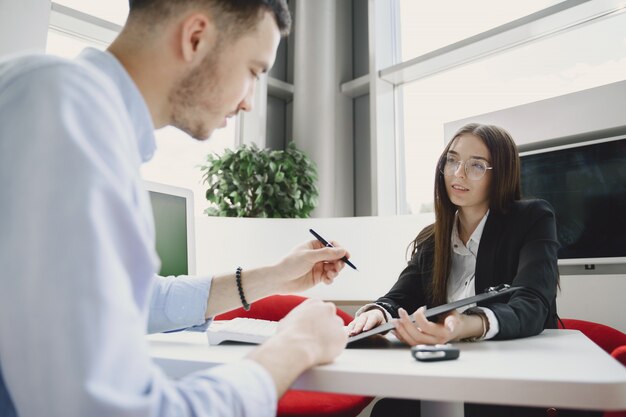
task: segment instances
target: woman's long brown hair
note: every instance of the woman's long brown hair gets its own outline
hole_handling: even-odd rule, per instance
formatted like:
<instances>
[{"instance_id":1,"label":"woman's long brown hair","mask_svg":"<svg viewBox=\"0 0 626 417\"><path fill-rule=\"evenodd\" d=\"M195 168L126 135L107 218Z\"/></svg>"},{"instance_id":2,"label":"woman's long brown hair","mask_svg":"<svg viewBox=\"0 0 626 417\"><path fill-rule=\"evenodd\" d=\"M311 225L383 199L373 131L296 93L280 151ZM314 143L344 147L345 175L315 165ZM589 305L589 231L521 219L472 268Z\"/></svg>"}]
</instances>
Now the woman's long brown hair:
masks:
<instances>
[{"instance_id":1,"label":"woman's long brown hair","mask_svg":"<svg viewBox=\"0 0 626 417\"><path fill-rule=\"evenodd\" d=\"M450 200L446 189L444 177L440 169L445 158L450 148L461 135L470 134L480 138L487 147L491 155L491 165L493 169L489 175L493 175L491 183L489 205L492 213L505 212L515 200L521 200L520 173L520 159L516 145L508 132L497 126L472 123L464 126L455 134L444 150L437 165L436 171L434 197L435 223L424 229L413 242L412 255L423 245L434 238L434 253L432 270L433 274L431 284L429 288L430 305L435 306L447 303L447 284L451 266L451 237L455 215L457 208Z\"/></svg>"}]
</instances>

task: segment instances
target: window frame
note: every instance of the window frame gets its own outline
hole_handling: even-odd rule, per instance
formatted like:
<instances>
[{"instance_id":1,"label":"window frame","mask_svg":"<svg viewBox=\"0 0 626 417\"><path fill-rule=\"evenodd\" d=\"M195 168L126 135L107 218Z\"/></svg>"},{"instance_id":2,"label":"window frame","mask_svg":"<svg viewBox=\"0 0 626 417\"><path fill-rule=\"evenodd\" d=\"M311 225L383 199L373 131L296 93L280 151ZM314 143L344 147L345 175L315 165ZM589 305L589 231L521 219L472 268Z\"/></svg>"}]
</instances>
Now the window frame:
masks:
<instances>
[{"instance_id":1,"label":"window frame","mask_svg":"<svg viewBox=\"0 0 626 417\"><path fill-rule=\"evenodd\" d=\"M402 95L401 86L487 57L496 55L528 43L559 34L582 25L592 24L604 18L626 11L626 5L621 0L567 0L492 29L403 62L384 61L377 57L377 45L389 45L390 32L396 43L394 48L398 49L400 40L397 15L399 11L399 0L369 0L370 64L370 74L342 84L342 91L353 96L370 93L371 103L372 149L378 152L378 158L373 157L371 162L372 182L373 215L385 215L408 214L409 208L406 198L403 149L404 145ZM395 207L387 202L391 199L395 202ZM394 190L395 195L391 196L389 190ZM369 83L365 83L364 77L368 77Z\"/></svg>"}]
</instances>

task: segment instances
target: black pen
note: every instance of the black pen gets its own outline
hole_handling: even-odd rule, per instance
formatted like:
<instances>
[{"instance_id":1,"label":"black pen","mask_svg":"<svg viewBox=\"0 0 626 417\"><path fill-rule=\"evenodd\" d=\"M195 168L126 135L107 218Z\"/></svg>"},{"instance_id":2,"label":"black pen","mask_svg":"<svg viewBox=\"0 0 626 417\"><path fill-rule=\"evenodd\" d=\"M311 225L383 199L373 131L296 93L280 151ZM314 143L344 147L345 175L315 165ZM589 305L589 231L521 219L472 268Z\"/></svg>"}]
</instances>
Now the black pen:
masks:
<instances>
[{"instance_id":1,"label":"black pen","mask_svg":"<svg viewBox=\"0 0 626 417\"><path fill-rule=\"evenodd\" d=\"M325 239L312 229L309 229L310 233L319 241L327 247L332 247L334 246L327 241ZM358 271L355 265L348 260L346 256L345 256L341 258L347 265L354 269Z\"/></svg>"}]
</instances>

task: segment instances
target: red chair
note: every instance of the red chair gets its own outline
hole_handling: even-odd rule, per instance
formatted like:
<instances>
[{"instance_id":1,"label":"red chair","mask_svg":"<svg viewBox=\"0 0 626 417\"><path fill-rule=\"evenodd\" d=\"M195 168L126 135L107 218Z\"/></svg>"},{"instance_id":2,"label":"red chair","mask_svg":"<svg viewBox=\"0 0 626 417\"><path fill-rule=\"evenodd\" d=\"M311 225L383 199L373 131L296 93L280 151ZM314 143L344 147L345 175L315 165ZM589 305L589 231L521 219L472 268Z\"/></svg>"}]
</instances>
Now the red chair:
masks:
<instances>
[{"instance_id":1,"label":"red chair","mask_svg":"<svg viewBox=\"0 0 626 417\"><path fill-rule=\"evenodd\" d=\"M617 348L626 344L626 334L623 333L609 326L597 323L582 320L572 319L562 319L563 324L565 329L572 329L581 331L586 336L608 353L611 354ZM564 327L559 322L559 329Z\"/></svg>"},{"instance_id":2,"label":"red chair","mask_svg":"<svg viewBox=\"0 0 626 417\"><path fill-rule=\"evenodd\" d=\"M289 390L279 401L278 405L277 416L288 417L311 417L315 416L332 417L355 417L372 401L373 397L293 390ZM294 308L305 300L305 297L290 295L275 295L257 301L252 304L250 310L245 311L242 307L216 316L214 320L228 320L238 317L243 317L277 321L281 319ZM341 317L346 325L351 321L353 317L337 308L337 315Z\"/></svg>"},{"instance_id":3,"label":"red chair","mask_svg":"<svg viewBox=\"0 0 626 417\"><path fill-rule=\"evenodd\" d=\"M595 343L612 356L626 366L626 334L623 333L609 326L597 323L582 320L570 319L562 319L562 326L559 322L559 328L579 330ZM619 411L617 412L605 412L602 417L626 417L626 411Z\"/></svg>"},{"instance_id":4,"label":"red chair","mask_svg":"<svg viewBox=\"0 0 626 417\"><path fill-rule=\"evenodd\" d=\"M626 344L615 349L611 352L611 355L625 366L626 366Z\"/></svg>"},{"instance_id":5,"label":"red chair","mask_svg":"<svg viewBox=\"0 0 626 417\"><path fill-rule=\"evenodd\" d=\"M611 355L625 366L626 366L626 345L618 347L611 352ZM617 412L605 412L603 417L626 417L626 411L619 411Z\"/></svg>"}]
</instances>

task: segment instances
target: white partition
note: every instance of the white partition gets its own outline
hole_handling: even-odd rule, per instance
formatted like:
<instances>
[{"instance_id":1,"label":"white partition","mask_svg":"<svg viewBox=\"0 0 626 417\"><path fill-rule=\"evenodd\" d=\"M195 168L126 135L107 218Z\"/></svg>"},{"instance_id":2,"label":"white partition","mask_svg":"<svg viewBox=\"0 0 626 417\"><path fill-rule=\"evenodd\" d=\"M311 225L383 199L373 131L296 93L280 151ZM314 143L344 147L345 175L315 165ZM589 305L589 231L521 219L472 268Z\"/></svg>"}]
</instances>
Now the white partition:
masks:
<instances>
[{"instance_id":1,"label":"white partition","mask_svg":"<svg viewBox=\"0 0 626 417\"><path fill-rule=\"evenodd\" d=\"M203 216L196 219L197 269L199 274L212 274L236 270L237 265L248 268L276 263L295 246L314 237L308 231L311 227L328 240L335 240L350 251L352 260L359 270L355 271L347 266L332 286L320 285L302 295L334 301L356 300L363 301L375 299L386 293L406 265L407 247L421 229L434 221L434 214L427 214L384 217L360 217L293 219L268 219L212 217Z\"/></svg>"},{"instance_id":2,"label":"white partition","mask_svg":"<svg viewBox=\"0 0 626 417\"><path fill-rule=\"evenodd\" d=\"M473 122L499 125L507 129L515 139L521 150L541 148L558 144L577 142L584 137L588 140L613 136L626 132L626 121L623 110L626 105L626 80L614 83L492 112L449 122L444 124L444 139L449 141L456 131L465 124Z\"/></svg>"},{"instance_id":3,"label":"white partition","mask_svg":"<svg viewBox=\"0 0 626 417\"><path fill-rule=\"evenodd\" d=\"M51 5L50 0L9 0L5 1L0 1L0 56L4 56L19 53L33 52L42 53L45 51Z\"/></svg>"}]
</instances>

